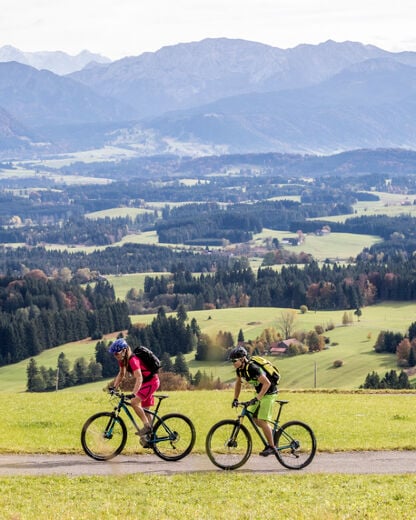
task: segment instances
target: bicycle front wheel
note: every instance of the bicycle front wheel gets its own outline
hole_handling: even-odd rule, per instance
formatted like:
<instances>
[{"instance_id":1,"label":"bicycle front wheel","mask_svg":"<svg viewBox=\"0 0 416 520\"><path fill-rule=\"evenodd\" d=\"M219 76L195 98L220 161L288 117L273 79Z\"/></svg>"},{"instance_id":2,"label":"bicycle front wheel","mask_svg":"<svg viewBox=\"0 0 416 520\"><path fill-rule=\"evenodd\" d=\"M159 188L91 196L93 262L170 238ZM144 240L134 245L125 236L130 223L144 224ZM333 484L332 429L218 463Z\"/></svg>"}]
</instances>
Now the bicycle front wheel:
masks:
<instances>
[{"instance_id":1,"label":"bicycle front wheel","mask_svg":"<svg viewBox=\"0 0 416 520\"><path fill-rule=\"evenodd\" d=\"M190 453L195 443L196 435L195 428L191 420L187 417L181 414L171 413L160 418L154 427L151 437L150 444L155 454L164 460L175 461L182 459Z\"/></svg>"},{"instance_id":2,"label":"bicycle front wheel","mask_svg":"<svg viewBox=\"0 0 416 520\"><path fill-rule=\"evenodd\" d=\"M277 457L280 463L286 468L299 470L305 467L311 463L316 453L316 438L311 428L306 424L299 421L291 421L281 426L276 432L274 437L274 441L277 448Z\"/></svg>"},{"instance_id":3,"label":"bicycle front wheel","mask_svg":"<svg viewBox=\"0 0 416 520\"><path fill-rule=\"evenodd\" d=\"M102 461L111 459L121 453L126 443L127 437L127 430L125 425L121 418L116 416L111 412L100 412L90 417L85 423L81 432L81 444L86 454L96 460Z\"/></svg>"},{"instance_id":4,"label":"bicycle front wheel","mask_svg":"<svg viewBox=\"0 0 416 520\"><path fill-rule=\"evenodd\" d=\"M238 421L232 420L224 420L215 424L210 430L207 435L206 442L206 451L209 458L213 464L222 469L229 470L237 469L245 464L250 456L252 451L252 441L251 436L246 427Z\"/></svg>"}]
</instances>

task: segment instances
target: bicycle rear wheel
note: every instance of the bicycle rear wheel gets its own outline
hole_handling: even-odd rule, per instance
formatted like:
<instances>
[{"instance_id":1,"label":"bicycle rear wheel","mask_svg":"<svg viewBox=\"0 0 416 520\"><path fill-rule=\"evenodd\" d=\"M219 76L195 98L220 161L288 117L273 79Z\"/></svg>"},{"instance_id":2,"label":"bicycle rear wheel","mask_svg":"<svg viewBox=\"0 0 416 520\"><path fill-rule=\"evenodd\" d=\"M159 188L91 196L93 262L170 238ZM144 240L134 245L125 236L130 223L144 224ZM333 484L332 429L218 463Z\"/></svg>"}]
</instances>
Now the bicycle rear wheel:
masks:
<instances>
[{"instance_id":1,"label":"bicycle rear wheel","mask_svg":"<svg viewBox=\"0 0 416 520\"><path fill-rule=\"evenodd\" d=\"M215 424L210 430L207 435L206 442L206 451L209 458L213 464L222 469L229 470L237 469L245 464L250 456L252 451L252 440L247 428L238 421L232 420L224 420Z\"/></svg>"},{"instance_id":2,"label":"bicycle rear wheel","mask_svg":"<svg viewBox=\"0 0 416 520\"><path fill-rule=\"evenodd\" d=\"M164 460L175 461L182 459L190 453L194 445L196 437L195 427L189 418L181 414L173 413L166 415L159 419L154 427L149 443L155 454Z\"/></svg>"},{"instance_id":3,"label":"bicycle rear wheel","mask_svg":"<svg viewBox=\"0 0 416 520\"><path fill-rule=\"evenodd\" d=\"M126 443L127 437L127 430L125 425L121 418L117 417L111 412L100 412L90 417L85 423L81 432L81 444L86 454L96 460L102 461L111 459L121 453Z\"/></svg>"},{"instance_id":4,"label":"bicycle rear wheel","mask_svg":"<svg viewBox=\"0 0 416 520\"><path fill-rule=\"evenodd\" d=\"M281 426L276 432L274 438L275 445L278 449L276 456L281 464L286 468L299 470L305 467L311 463L316 453L316 438L311 428L306 424L299 421L291 421Z\"/></svg>"}]
</instances>

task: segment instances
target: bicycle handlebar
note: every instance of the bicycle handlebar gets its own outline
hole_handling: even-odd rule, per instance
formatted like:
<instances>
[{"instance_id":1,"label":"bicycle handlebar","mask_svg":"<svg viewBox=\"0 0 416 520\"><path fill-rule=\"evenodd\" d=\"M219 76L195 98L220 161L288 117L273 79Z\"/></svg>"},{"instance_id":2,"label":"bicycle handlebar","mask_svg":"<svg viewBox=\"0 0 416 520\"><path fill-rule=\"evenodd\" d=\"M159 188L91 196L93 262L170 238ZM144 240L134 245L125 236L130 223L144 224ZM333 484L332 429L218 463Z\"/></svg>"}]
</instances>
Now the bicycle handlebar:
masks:
<instances>
[{"instance_id":1,"label":"bicycle handlebar","mask_svg":"<svg viewBox=\"0 0 416 520\"><path fill-rule=\"evenodd\" d=\"M109 389L108 392L111 396L115 396L125 400L128 399L129 399L129 394L124 394L123 392L119 392L119 391L113 389Z\"/></svg>"}]
</instances>

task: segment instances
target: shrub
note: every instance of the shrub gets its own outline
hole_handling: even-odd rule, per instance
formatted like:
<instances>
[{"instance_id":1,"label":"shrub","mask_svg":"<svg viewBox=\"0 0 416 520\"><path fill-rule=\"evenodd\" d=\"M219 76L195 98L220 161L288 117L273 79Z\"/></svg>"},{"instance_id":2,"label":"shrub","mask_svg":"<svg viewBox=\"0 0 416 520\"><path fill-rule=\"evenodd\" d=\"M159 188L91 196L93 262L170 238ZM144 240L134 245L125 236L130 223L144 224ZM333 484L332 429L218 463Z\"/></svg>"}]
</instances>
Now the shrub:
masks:
<instances>
[{"instance_id":1,"label":"shrub","mask_svg":"<svg viewBox=\"0 0 416 520\"><path fill-rule=\"evenodd\" d=\"M344 363L342 360L335 360L333 363L333 367L336 368L342 367Z\"/></svg>"}]
</instances>

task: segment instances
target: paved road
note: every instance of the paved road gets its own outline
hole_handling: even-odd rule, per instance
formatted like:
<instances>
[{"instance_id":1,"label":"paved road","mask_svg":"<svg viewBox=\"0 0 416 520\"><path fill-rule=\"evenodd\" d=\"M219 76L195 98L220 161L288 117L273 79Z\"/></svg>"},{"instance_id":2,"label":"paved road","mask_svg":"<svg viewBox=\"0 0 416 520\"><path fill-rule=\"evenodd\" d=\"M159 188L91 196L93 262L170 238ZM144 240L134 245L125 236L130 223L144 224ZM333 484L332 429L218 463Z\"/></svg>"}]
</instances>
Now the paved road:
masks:
<instances>
[{"instance_id":1,"label":"paved road","mask_svg":"<svg viewBox=\"0 0 416 520\"><path fill-rule=\"evenodd\" d=\"M166 462L153 455L145 455L119 456L110 461L98 462L84 455L10 455L0 455L0 476L33 475L65 475L69 476L96 475L117 475L139 473L168 475L178 473L223 471L214 466L205 455L191 455L178 462ZM393 474L416 473L416 451L377 451L367 452L318 453L310 466L298 473L329 473L352 474ZM294 471L281 467L274 457L264 458L254 454L242 469L236 470L240 472L289 474Z\"/></svg>"}]
</instances>

